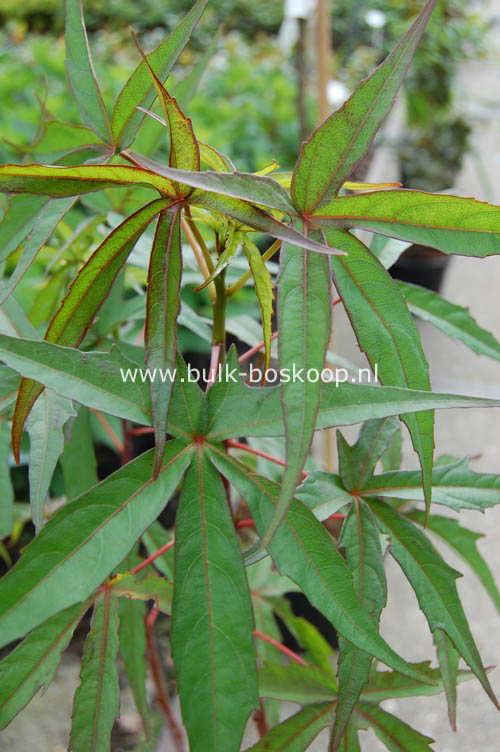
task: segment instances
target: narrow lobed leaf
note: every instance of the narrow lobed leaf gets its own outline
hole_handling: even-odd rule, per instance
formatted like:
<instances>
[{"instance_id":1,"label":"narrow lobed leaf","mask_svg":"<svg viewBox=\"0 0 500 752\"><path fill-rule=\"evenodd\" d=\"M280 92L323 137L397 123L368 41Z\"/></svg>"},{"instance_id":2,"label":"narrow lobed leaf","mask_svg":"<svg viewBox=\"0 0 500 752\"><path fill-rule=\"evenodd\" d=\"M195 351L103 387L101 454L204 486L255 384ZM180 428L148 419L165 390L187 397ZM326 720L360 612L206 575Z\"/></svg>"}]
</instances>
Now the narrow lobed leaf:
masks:
<instances>
[{"instance_id":1,"label":"narrow lobed leaf","mask_svg":"<svg viewBox=\"0 0 500 752\"><path fill-rule=\"evenodd\" d=\"M410 190L396 190L339 197L322 207L315 219L322 226L330 226L342 229L353 227L365 229L405 241L430 246L445 253L479 257L499 254L500 226L500 207L470 198L463 198L451 195L442 195Z\"/></svg>"},{"instance_id":2,"label":"narrow lobed leaf","mask_svg":"<svg viewBox=\"0 0 500 752\"><path fill-rule=\"evenodd\" d=\"M110 747L111 740L111 731L116 717L119 711L119 685L116 661L118 650L118 599L109 591L105 591L103 597L96 601L90 630L85 645L80 675L80 684L74 696L71 734L68 748L70 752L99 752Z\"/></svg>"},{"instance_id":3,"label":"narrow lobed leaf","mask_svg":"<svg viewBox=\"0 0 500 752\"><path fill-rule=\"evenodd\" d=\"M111 127L108 115L102 97L93 67L83 15L82 0L66 0L66 20L65 35L66 57L65 63L71 88L83 119L100 139L109 144L112 143Z\"/></svg>"},{"instance_id":4,"label":"narrow lobed leaf","mask_svg":"<svg viewBox=\"0 0 500 752\"><path fill-rule=\"evenodd\" d=\"M333 197L366 153L391 108L411 62L413 55L438 0L428 0L419 15L405 35L382 64L356 90L346 102L314 131L308 141L304 143L293 175L291 193L294 204L300 212L316 212Z\"/></svg>"}]
</instances>

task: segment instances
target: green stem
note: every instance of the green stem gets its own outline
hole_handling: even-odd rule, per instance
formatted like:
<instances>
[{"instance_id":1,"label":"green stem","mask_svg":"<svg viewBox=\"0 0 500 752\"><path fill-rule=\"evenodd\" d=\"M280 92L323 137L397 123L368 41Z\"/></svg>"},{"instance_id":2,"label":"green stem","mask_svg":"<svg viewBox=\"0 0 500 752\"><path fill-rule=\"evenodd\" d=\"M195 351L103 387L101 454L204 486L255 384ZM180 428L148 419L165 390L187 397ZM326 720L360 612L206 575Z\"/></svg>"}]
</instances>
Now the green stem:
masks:
<instances>
[{"instance_id":1,"label":"green stem","mask_svg":"<svg viewBox=\"0 0 500 752\"><path fill-rule=\"evenodd\" d=\"M216 295L213 307L213 345L220 345L220 362L225 356L225 350L226 328L225 322L226 318L227 292L225 285L225 269L214 280Z\"/></svg>"}]
</instances>

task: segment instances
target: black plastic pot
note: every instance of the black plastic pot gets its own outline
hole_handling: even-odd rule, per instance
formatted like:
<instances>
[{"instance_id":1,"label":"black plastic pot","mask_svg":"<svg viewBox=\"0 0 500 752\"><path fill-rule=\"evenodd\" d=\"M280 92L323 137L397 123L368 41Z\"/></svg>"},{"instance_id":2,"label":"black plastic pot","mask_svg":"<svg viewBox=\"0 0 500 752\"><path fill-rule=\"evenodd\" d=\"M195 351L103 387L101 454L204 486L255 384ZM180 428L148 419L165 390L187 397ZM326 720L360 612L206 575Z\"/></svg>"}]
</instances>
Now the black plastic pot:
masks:
<instances>
[{"instance_id":1,"label":"black plastic pot","mask_svg":"<svg viewBox=\"0 0 500 752\"><path fill-rule=\"evenodd\" d=\"M409 247L400 257L390 270L390 274L394 278L402 281L419 285L436 292L440 291L446 268L449 262L449 256L433 248L416 244Z\"/></svg>"}]
</instances>

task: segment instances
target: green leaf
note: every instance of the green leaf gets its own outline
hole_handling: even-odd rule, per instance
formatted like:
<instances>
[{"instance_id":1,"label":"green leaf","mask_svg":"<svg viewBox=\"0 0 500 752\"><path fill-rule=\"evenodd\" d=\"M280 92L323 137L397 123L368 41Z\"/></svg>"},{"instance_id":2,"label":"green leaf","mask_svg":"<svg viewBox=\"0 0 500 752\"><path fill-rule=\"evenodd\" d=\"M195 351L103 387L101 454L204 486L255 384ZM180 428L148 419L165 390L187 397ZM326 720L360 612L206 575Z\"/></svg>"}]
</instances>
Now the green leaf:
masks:
<instances>
[{"instance_id":1,"label":"green leaf","mask_svg":"<svg viewBox=\"0 0 500 752\"><path fill-rule=\"evenodd\" d=\"M399 426L397 431L393 436L388 447L382 456L381 459L382 468L384 472L392 470L399 470L402 463L402 439L401 426Z\"/></svg>"},{"instance_id":2,"label":"green leaf","mask_svg":"<svg viewBox=\"0 0 500 752\"><path fill-rule=\"evenodd\" d=\"M146 365L151 369L175 369L177 341L177 319L180 309L180 296L182 269L182 256L180 226L181 211L177 205L160 214L153 243L148 271L147 308L145 331ZM173 385L172 381L168 380L164 383L159 379L152 379L150 385L153 422L155 434L155 476L160 468L166 439L167 417Z\"/></svg>"},{"instance_id":3,"label":"green leaf","mask_svg":"<svg viewBox=\"0 0 500 752\"><path fill-rule=\"evenodd\" d=\"M85 646L80 676L80 684L76 691L73 704L72 725L69 747L70 752L100 752L110 747L112 726L119 711L119 685L116 661L118 650L118 600L107 590L101 599L95 603L91 627Z\"/></svg>"},{"instance_id":4,"label":"green leaf","mask_svg":"<svg viewBox=\"0 0 500 752\"><path fill-rule=\"evenodd\" d=\"M500 343L491 333L479 326L468 310L446 300L435 292L412 284L397 282L411 312L420 318L431 323L452 338L461 341L470 349L480 355L485 355L496 360L500 360Z\"/></svg>"},{"instance_id":5,"label":"green leaf","mask_svg":"<svg viewBox=\"0 0 500 752\"><path fill-rule=\"evenodd\" d=\"M382 531L391 537L391 553L398 562L416 593L420 607L427 619L432 632L439 628L447 633L457 650L475 674L494 704L498 706L497 700L491 687L472 636L457 592L455 580L461 574L447 565L425 535L413 524L384 502L372 499L370 506Z\"/></svg>"},{"instance_id":6,"label":"green leaf","mask_svg":"<svg viewBox=\"0 0 500 752\"><path fill-rule=\"evenodd\" d=\"M94 151L94 158L100 154L110 156L111 147L97 141L93 132L88 127L72 124L55 119L43 123L41 136L29 151L37 155L37 161L46 164L66 155L89 150ZM81 162L86 161L81 158Z\"/></svg>"},{"instance_id":7,"label":"green leaf","mask_svg":"<svg viewBox=\"0 0 500 752\"><path fill-rule=\"evenodd\" d=\"M150 107L155 98L155 91L145 62L141 61L126 83L119 95L115 104L112 116L112 130L114 142L121 149L128 147L133 141L145 115L135 109L141 105L146 108ZM181 22L157 48L147 56L149 64L154 72L161 82L165 81L169 73L188 41L206 5L208 0L198 0Z\"/></svg>"},{"instance_id":8,"label":"green leaf","mask_svg":"<svg viewBox=\"0 0 500 752\"><path fill-rule=\"evenodd\" d=\"M469 509L481 511L500 503L500 475L473 472L468 465L468 458L452 464L434 467L432 475L432 502L450 507L456 511L463 509ZM392 471L374 477L359 491L361 495L378 496L419 501L423 500L419 473L414 471Z\"/></svg>"},{"instance_id":9,"label":"green leaf","mask_svg":"<svg viewBox=\"0 0 500 752\"><path fill-rule=\"evenodd\" d=\"M189 448L177 440L167 443L164 468L155 481L151 480L153 452L148 452L123 467L100 484L59 510L44 526L38 536L24 549L21 557L0 582L0 613L1 645L5 645L23 635L57 612L88 597L123 559L144 530L156 519L173 493L189 462Z\"/></svg>"},{"instance_id":10,"label":"green leaf","mask_svg":"<svg viewBox=\"0 0 500 752\"><path fill-rule=\"evenodd\" d=\"M5 728L19 711L23 709L40 688L45 688L50 684L58 666L62 653L69 643L74 630L90 605L89 602L76 604L52 617L42 624L35 630L7 656L0 662L0 729Z\"/></svg>"},{"instance_id":11,"label":"green leaf","mask_svg":"<svg viewBox=\"0 0 500 752\"><path fill-rule=\"evenodd\" d=\"M339 752L361 752L356 725L354 722L349 722L347 726L344 734L339 748Z\"/></svg>"},{"instance_id":12,"label":"green leaf","mask_svg":"<svg viewBox=\"0 0 500 752\"><path fill-rule=\"evenodd\" d=\"M267 268L259 250L255 244L245 237L244 246L244 251L249 263L253 278L257 297L261 314L263 333L265 345L265 370L269 369L271 356L272 317L274 293L273 292L273 283L271 275Z\"/></svg>"},{"instance_id":13,"label":"green leaf","mask_svg":"<svg viewBox=\"0 0 500 752\"><path fill-rule=\"evenodd\" d=\"M288 576L301 588L312 604L328 618L340 634L385 663L425 682L426 678L394 653L377 632L366 612L361 606L354 588L353 580L342 556L332 544L329 534L306 507L294 500L269 547L269 553L281 574ZM223 475L232 483L248 504L258 532L262 535L271 517L280 488L266 479L253 475L242 465L216 448L211 447L211 458Z\"/></svg>"},{"instance_id":14,"label":"green leaf","mask_svg":"<svg viewBox=\"0 0 500 752\"><path fill-rule=\"evenodd\" d=\"M280 495L267 530L262 539L262 549L266 548L284 518L298 482L308 454L316 425L321 393L321 374L323 370L331 332L331 272L328 258L323 255L309 253L300 248L286 244L281 252L278 291L279 359L280 369L302 369L306 376L304 382L290 380L281 382L281 398L285 428L286 466L282 477ZM316 374L317 381L312 380L312 373Z\"/></svg>"},{"instance_id":15,"label":"green leaf","mask_svg":"<svg viewBox=\"0 0 500 752\"><path fill-rule=\"evenodd\" d=\"M185 116L177 103L176 99L167 92L151 67L146 56L141 49L135 37L134 38L152 80L163 110L168 126L170 137L169 166L176 168L196 171L200 170L200 154L197 140L194 133L191 120Z\"/></svg>"},{"instance_id":16,"label":"green leaf","mask_svg":"<svg viewBox=\"0 0 500 752\"><path fill-rule=\"evenodd\" d=\"M223 270L226 269L231 259L236 253L241 245L242 237L242 233L237 232L233 222L229 226L227 234L224 240L224 247L218 258L214 269L204 281L194 290L197 292L205 288L220 275ZM226 330L229 331L228 327L226 321Z\"/></svg>"},{"instance_id":17,"label":"green leaf","mask_svg":"<svg viewBox=\"0 0 500 752\"><path fill-rule=\"evenodd\" d=\"M345 257L331 259L336 287L343 300L359 344L384 385L431 391L428 367L417 329L396 284L380 263L360 241L351 234L326 230L326 235L328 242L350 252ZM430 503L430 491L434 444L434 414L430 411L422 411L417 414L402 414L401 418L408 428L422 468L422 479L427 508Z\"/></svg>"},{"instance_id":18,"label":"green leaf","mask_svg":"<svg viewBox=\"0 0 500 752\"><path fill-rule=\"evenodd\" d=\"M143 601L132 600L128 598L119 598L119 645L120 655L123 661L129 685L132 692L137 709L141 717L146 738L150 737L150 711L147 698L146 687L146 654L147 650L145 625L146 611L146 605Z\"/></svg>"},{"instance_id":19,"label":"green leaf","mask_svg":"<svg viewBox=\"0 0 500 752\"><path fill-rule=\"evenodd\" d=\"M96 78L91 57L85 25L81 0L66 0L66 26L65 33L66 55L65 63L71 88L83 119L98 136L105 142L112 143L111 127L109 119Z\"/></svg>"},{"instance_id":20,"label":"green leaf","mask_svg":"<svg viewBox=\"0 0 500 752\"><path fill-rule=\"evenodd\" d=\"M111 353L97 352L88 353L71 348L58 346L44 341L21 339L0 334L0 358L25 377L36 380L60 394L90 407L143 424L151 425L151 407L148 383L141 382L139 377L134 384L131 378L125 378L128 369L134 372L137 366L114 349ZM13 385L7 385L9 395Z\"/></svg>"},{"instance_id":21,"label":"green leaf","mask_svg":"<svg viewBox=\"0 0 500 752\"><path fill-rule=\"evenodd\" d=\"M343 482L347 488L351 490L363 487L364 482L372 476L377 462L385 451L394 434L399 430L399 422L394 416L375 420L367 421L362 427L357 442L351 447L345 440L341 433L337 432L337 440L339 455L339 471Z\"/></svg>"},{"instance_id":22,"label":"green leaf","mask_svg":"<svg viewBox=\"0 0 500 752\"><path fill-rule=\"evenodd\" d=\"M423 735L396 717L377 706L366 702L360 702L356 708L356 722L363 727L370 727L391 752L433 752L429 745L435 741L431 738Z\"/></svg>"},{"instance_id":23,"label":"green leaf","mask_svg":"<svg viewBox=\"0 0 500 752\"><path fill-rule=\"evenodd\" d=\"M129 598L133 600L154 600L157 608L169 616L172 611L172 583L155 574L150 574L143 578L131 573L127 572L125 573L116 575L109 583L109 587L116 596Z\"/></svg>"},{"instance_id":24,"label":"green leaf","mask_svg":"<svg viewBox=\"0 0 500 752\"><path fill-rule=\"evenodd\" d=\"M500 207L473 199L408 190L395 190L341 197L335 199L321 209L315 219L322 226L332 226L340 229L354 227L368 230L409 242L430 246L446 253L478 257L484 257L498 254L500 234Z\"/></svg>"},{"instance_id":25,"label":"green leaf","mask_svg":"<svg viewBox=\"0 0 500 752\"><path fill-rule=\"evenodd\" d=\"M327 702L310 705L307 705L294 715L290 717L271 730L254 745L245 752L305 752L320 732L331 723L335 703Z\"/></svg>"},{"instance_id":26,"label":"green leaf","mask_svg":"<svg viewBox=\"0 0 500 752\"><path fill-rule=\"evenodd\" d=\"M207 207L230 217L243 225L306 249L329 255L343 253L307 237L295 229L282 223L263 210L243 200L207 191L195 191L190 197L191 203ZM203 173L195 173L200 176Z\"/></svg>"},{"instance_id":27,"label":"green leaf","mask_svg":"<svg viewBox=\"0 0 500 752\"><path fill-rule=\"evenodd\" d=\"M67 426L65 447L60 459L63 474L65 494L68 500L75 498L90 488L98 482L96 461L90 428L90 417L89 410L82 405L75 420Z\"/></svg>"},{"instance_id":28,"label":"green leaf","mask_svg":"<svg viewBox=\"0 0 500 752\"><path fill-rule=\"evenodd\" d=\"M191 752L239 751L242 736L250 711L258 705L255 653L252 636L253 623L249 590L238 541L229 511L224 487L219 474L204 455L198 450L185 477L176 518L175 579L171 635L171 642L184 723L189 736Z\"/></svg>"},{"instance_id":29,"label":"green leaf","mask_svg":"<svg viewBox=\"0 0 500 752\"><path fill-rule=\"evenodd\" d=\"M339 476L329 473L321 471L311 471L304 481L297 489L295 493L295 498L309 508L320 521L326 520L330 515L336 512L347 504L352 503L353 497L343 484Z\"/></svg>"},{"instance_id":30,"label":"green leaf","mask_svg":"<svg viewBox=\"0 0 500 752\"><path fill-rule=\"evenodd\" d=\"M168 202L164 199L157 199L134 213L114 229L94 252L73 281L57 312L49 324L45 337L45 341L75 348L82 341L96 314L106 298L118 274L126 261L138 238L157 214L164 209ZM44 388L29 381L22 381L14 414L12 431L14 455L18 457L21 437L24 424L38 395Z\"/></svg>"},{"instance_id":31,"label":"green leaf","mask_svg":"<svg viewBox=\"0 0 500 752\"><path fill-rule=\"evenodd\" d=\"M446 695L449 719L452 730L456 731L457 690L457 682L458 668L460 657L447 634L439 628L434 633L434 638L442 679L444 686Z\"/></svg>"},{"instance_id":32,"label":"green leaf","mask_svg":"<svg viewBox=\"0 0 500 752\"><path fill-rule=\"evenodd\" d=\"M298 664L291 661L287 666L267 663L259 671L259 693L262 697L304 704L311 702L330 701L336 700L337 685L333 676L325 673L315 666Z\"/></svg>"},{"instance_id":33,"label":"green leaf","mask_svg":"<svg viewBox=\"0 0 500 752\"><path fill-rule=\"evenodd\" d=\"M345 548L347 565L353 576L354 585L359 601L370 617L374 625L378 626L381 613L387 602L387 587L380 538L376 523L368 507L361 502L354 502L345 520L338 546ZM338 701L330 745L332 752L338 749L352 713L369 678L372 661L372 657L339 635L339 652L337 674L339 684Z\"/></svg>"},{"instance_id":34,"label":"green leaf","mask_svg":"<svg viewBox=\"0 0 500 752\"><path fill-rule=\"evenodd\" d=\"M435 515L430 515L426 526L449 545L474 571L490 596L498 611L500 611L500 593L490 568L477 548L477 541L482 538L483 534L475 532L466 527L461 527L459 521L452 518ZM407 515L415 521L423 525L423 515L417 510L413 510Z\"/></svg>"},{"instance_id":35,"label":"green leaf","mask_svg":"<svg viewBox=\"0 0 500 752\"><path fill-rule=\"evenodd\" d=\"M80 165L73 167L47 166L34 164L28 165L7 165L0 165L0 193L28 193L58 198L76 196L116 186L139 185L154 189L164 195L176 197L174 187L171 181L140 167L125 165Z\"/></svg>"},{"instance_id":36,"label":"green leaf","mask_svg":"<svg viewBox=\"0 0 500 752\"><path fill-rule=\"evenodd\" d=\"M421 696L430 696L444 692L444 686L440 670L429 668L429 662L414 664L436 682L433 686L412 680L398 672L390 671L379 671L373 672L369 682L362 691L362 697L372 703L378 703L388 699L397 698L407 698ZM458 684L475 678L473 672L466 670L460 670L457 675Z\"/></svg>"},{"instance_id":37,"label":"green leaf","mask_svg":"<svg viewBox=\"0 0 500 752\"><path fill-rule=\"evenodd\" d=\"M17 373L6 366L0 365L0 414L7 411L11 404L15 401L19 385L19 377Z\"/></svg>"},{"instance_id":38,"label":"green leaf","mask_svg":"<svg viewBox=\"0 0 500 752\"><path fill-rule=\"evenodd\" d=\"M316 429L321 429L358 423L371 419L436 408L494 407L500 405L500 401L450 394L444 394L401 388L347 383L347 373L338 375L338 383L331 381L322 383L320 404L317 417ZM216 442L229 438L284 436L284 427L279 387L258 388L245 385L235 349L230 348L226 364L228 377L217 381L210 389L207 398L209 413L206 435ZM246 404L246 411L242 413L240 404ZM294 377L290 374L283 374L283 378ZM0 353L2 353L2 340L0 336ZM305 378L303 373L296 378Z\"/></svg>"},{"instance_id":39,"label":"green leaf","mask_svg":"<svg viewBox=\"0 0 500 752\"><path fill-rule=\"evenodd\" d=\"M43 523L45 502L55 467L64 447L64 440L63 427L69 418L76 415L71 402L65 398L58 395L52 390L44 390L34 405L29 418L27 427L30 439L29 470L29 492L33 523L38 533Z\"/></svg>"},{"instance_id":40,"label":"green leaf","mask_svg":"<svg viewBox=\"0 0 500 752\"><path fill-rule=\"evenodd\" d=\"M408 31L384 62L360 85L344 105L319 126L302 146L300 155L292 178L291 193L294 204L301 213L316 211L335 195L366 153L381 125L390 111L426 25L438 0L429 0Z\"/></svg>"},{"instance_id":41,"label":"green leaf","mask_svg":"<svg viewBox=\"0 0 500 752\"><path fill-rule=\"evenodd\" d=\"M38 221L40 211L42 210L47 201L46 198L26 195L14 195L10 199L5 213L0 222L0 235L1 239L0 256L0 262L4 260L14 251L15 251L31 231Z\"/></svg>"},{"instance_id":42,"label":"green leaf","mask_svg":"<svg viewBox=\"0 0 500 752\"><path fill-rule=\"evenodd\" d=\"M256 175L252 173L211 171L192 172L187 169L177 169L173 166L167 166L132 152L133 157L145 170L149 170L177 184L198 189L191 197L192 201L198 203L200 196L204 196L206 192L235 199L239 199L257 205L273 209L286 215L297 215L286 190L270 177Z\"/></svg>"},{"instance_id":43,"label":"green leaf","mask_svg":"<svg viewBox=\"0 0 500 752\"><path fill-rule=\"evenodd\" d=\"M14 518L13 514L14 492L10 476L9 454L10 452L10 434L7 423L3 420L0 420L0 541L11 534Z\"/></svg>"},{"instance_id":44,"label":"green leaf","mask_svg":"<svg viewBox=\"0 0 500 752\"><path fill-rule=\"evenodd\" d=\"M40 250L46 243L59 223L74 204L75 200L70 198L66 200L52 201L46 202L37 214L35 225L25 240L22 252L11 275L7 281L0 285L0 306L10 296L34 260Z\"/></svg>"}]
</instances>

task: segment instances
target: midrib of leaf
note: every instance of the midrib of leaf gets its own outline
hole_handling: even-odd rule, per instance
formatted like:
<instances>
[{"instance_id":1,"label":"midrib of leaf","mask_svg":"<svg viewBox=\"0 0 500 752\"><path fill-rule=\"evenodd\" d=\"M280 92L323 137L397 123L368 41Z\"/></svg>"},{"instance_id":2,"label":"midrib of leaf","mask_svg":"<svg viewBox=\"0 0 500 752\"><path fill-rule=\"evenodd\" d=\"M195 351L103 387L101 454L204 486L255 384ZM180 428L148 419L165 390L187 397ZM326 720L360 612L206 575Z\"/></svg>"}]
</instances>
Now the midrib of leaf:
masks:
<instances>
[{"instance_id":1,"label":"midrib of leaf","mask_svg":"<svg viewBox=\"0 0 500 752\"><path fill-rule=\"evenodd\" d=\"M150 478L141 485L134 493L130 495L122 505L114 510L112 514L106 518L103 522L93 529L91 534L76 546L63 558L58 562L57 569L65 563L77 552L93 537L98 533L114 518L120 513L146 488L153 483L156 479ZM170 460L162 467L159 474L165 471L184 454L192 449L192 443L182 449ZM24 593L11 607L2 614L2 618L6 617L10 612L31 595L31 591ZM36 584L36 588L42 585L46 579L53 575L55 568L53 568L40 580Z\"/></svg>"},{"instance_id":2,"label":"midrib of leaf","mask_svg":"<svg viewBox=\"0 0 500 752\"><path fill-rule=\"evenodd\" d=\"M96 752L100 752L97 747L97 737L98 717L101 710L102 678L104 670L106 654L106 648L108 639L109 617L109 612L111 596L111 591L106 589L104 596L105 605L104 609L102 637L99 666L99 670L97 678L97 700L96 700L92 734L92 747Z\"/></svg>"},{"instance_id":3,"label":"midrib of leaf","mask_svg":"<svg viewBox=\"0 0 500 752\"><path fill-rule=\"evenodd\" d=\"M314 718L310 720L299 729L290 737L287 739L285 743L287 746L289 742L295 740L299 735L325 715L333 710L337 706L337 701L330 704L323 710ZM284 749L286 751L286 746L275 747L275 752L283 752Z\"/></svg>"},{"instance_id":4,"label":"midrib of leaf","mask_svg":"<svg viewBox=\"0 0 500 752\"><path fill-rule=\"evenodd\" d=\"M399 748L403 752L407 752L407 749L400 744L398 739L388 730L378 722L372 716L367 713L362 711L360 707L357 704L355 711L358 714L368 721L370 725L379 728L381 732L388 736Z\"/></svg>"},{"instance_id":5,"label":"midrib of leaf","mask_svg":"<svg viewBox=\"0 0 500 752\"><path fill-rule=\"evenodd\" d=\"M217 727L216 700L215 674L214 641L213 634L214 628L212 615L211 594L211 586L208 568L208 550L205 511L205 504L203 480L202 465L202 453L201 448L198 444L197 458L199 470L200 514L202 522L201 526L203 539L203 561L206 587L207 609L208 623L209 627L210 657L211 671L210 671L212 691L212 707L213 729L213 749L217 749L217 735L216 731Z\"/></svg>"}]
</instances>

